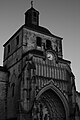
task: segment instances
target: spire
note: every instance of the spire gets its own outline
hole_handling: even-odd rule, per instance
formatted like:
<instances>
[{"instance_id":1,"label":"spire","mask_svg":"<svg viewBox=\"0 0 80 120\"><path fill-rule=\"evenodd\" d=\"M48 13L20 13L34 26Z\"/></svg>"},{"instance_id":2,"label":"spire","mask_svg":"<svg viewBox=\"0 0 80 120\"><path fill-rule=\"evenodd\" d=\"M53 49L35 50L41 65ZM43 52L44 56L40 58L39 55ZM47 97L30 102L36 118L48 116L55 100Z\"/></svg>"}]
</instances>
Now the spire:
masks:
<instances>
[{"instance_id":1,"label":"spire","mask_svg":"<svg viewBox=\"0 0 80 120\"><path fill-rule=\"evenodd\" d=\"M31 1L31 8L33 8L33 1Z\"/></svg>"}]
</instances>

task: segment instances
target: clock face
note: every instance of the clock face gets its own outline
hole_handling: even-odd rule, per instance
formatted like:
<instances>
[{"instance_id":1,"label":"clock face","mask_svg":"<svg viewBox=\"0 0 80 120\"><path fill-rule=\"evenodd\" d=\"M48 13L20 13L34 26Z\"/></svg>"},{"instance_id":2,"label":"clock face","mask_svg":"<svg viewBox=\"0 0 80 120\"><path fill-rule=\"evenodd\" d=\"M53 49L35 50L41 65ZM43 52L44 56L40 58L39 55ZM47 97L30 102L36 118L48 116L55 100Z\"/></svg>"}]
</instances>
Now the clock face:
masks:
<instances>
[{"instance_id":1,"label":"clock face","mask_svg":"<svg viewBox=\"0 0 80 120\"><path fill-rule=\"evenodd\" d=\"M53 60L53 54L50 52L47 53L47 57L49 60Z\"/></svg>"}]
</instances>

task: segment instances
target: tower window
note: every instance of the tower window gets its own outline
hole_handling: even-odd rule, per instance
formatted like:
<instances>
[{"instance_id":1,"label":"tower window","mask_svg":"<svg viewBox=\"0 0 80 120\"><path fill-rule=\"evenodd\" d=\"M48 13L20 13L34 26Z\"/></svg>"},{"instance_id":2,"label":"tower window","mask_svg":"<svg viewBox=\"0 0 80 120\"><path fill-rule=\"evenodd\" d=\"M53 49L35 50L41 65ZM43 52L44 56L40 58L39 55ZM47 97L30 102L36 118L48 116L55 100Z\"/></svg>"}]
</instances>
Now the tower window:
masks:
<instances>
[{"instance_id":1,"label":"tower window","mask_svg":"<svg viewBox=\"0 0 80 120\"><path fill-rule=\"evenodd\" d=\"M46 47L47 49L51 49L53 47L51 45L51 41L50 40L46 40Z\"/></svg>"},{"instance_id":2,"label":"tower window","mask_svg":"<svg viewBox=\"0 0 80 120\"><path fill-rule=\"evenodd\" d=\"M12 97L14 97L14 91L15 83L12 83L11 87L12 89Z\"/></svg>"},{"instance_id":3,"label":"tower window","mask_svg":"<svg viewBox=\"0 0 80 120\"><path fill-rule=\"evenodd\" d=\"M33 12L33 16L36 17L37 17L37 16L36 12Z\"/></svg>"},{"instance_id":4,"label":"tower window","mask_svg":"<svg viewBox=\"0 0 80 120\"><path fill-rule=\"evenodd\" d=\"M8 54L10 51L10 45L8 45Z\"/></svg>"},{"instance_id":5,"label":"tower window","mask_svg":"<svg viewBox=\"0 0 80 120\"><path fill-rule=\"evenodd\" d=\"M42 43L42 39L39 37L37 37L37 43L36 41L37 45L37 46L41 47Z\"/></svg>"},{"instance_id":6,"label":"tower window","mask_svg":"<svg viewBox=\"0 0 80 120\"><path fill-rule=\"evenodd\" d=\"M19 43L19 36L17 36L16 39L16 45L20 44Z\"/></svg>"},{"instance_id":7,"label":"tower window","mask_svg":"<svg viewBox=\"0 0 80 120\"><path fill-rule=\"evenodd\" d=\"M36 17L33 18L34 22L38 21L37 20Z\"/></svg>"},{"instance_id":8,"label":"tower window","mask_svg":"<svg viewBox=\"0 0 80 120\"><path fill-rule=\"evenodd\" d=\"M34 25L35 24L37 24L38 16L36 12L33 12L33 17L32 17Z\"/></svg>"}]
</instances>

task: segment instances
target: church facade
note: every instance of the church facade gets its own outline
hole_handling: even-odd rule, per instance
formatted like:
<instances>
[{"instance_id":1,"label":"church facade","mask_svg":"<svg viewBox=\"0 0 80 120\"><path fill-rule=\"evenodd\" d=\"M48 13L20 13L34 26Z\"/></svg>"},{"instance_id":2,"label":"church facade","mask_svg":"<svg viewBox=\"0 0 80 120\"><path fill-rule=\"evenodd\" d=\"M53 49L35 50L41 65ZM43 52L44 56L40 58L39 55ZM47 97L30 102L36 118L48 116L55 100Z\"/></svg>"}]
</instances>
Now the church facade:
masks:
<instances>
[{"instance_id":1,"label":"church facade","mask_svg":"<svg viewBox=\"0 0 80 120\"><path fill-rule=\"evenodd\" d=\"M5 109L3 110L5 115L2 119L13 120L64 120L78 120L78 116L77 119L76 119L75 115L76 101L76 95L75 78L73 72L72 74L71 66L71 62L68 60L63 59L62 40L63 38L60 37L52 34L49 30L41 26L39 26L39 12L33 8L33 6L32 5L30 9L26 11L25 16L25 23L4 45L4 54L3 67L0 68L1 73L0 76L3 78L2 81L4 83L5 89L4 96L3 101L4 99L4 105L3 105ZM0 115L3 116L1 113Z\"/></svg>"}]
</instances>

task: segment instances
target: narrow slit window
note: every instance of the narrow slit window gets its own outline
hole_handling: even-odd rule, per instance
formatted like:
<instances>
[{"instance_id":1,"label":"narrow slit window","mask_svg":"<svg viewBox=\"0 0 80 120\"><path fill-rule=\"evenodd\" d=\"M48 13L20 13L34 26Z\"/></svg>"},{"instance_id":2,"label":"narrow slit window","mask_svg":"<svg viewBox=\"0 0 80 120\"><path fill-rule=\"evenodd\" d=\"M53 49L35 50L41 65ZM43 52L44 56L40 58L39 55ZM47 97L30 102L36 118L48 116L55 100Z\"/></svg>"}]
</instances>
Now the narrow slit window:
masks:
<instances>
[{"instance_id":1,"label":"narrow slit window","mask_svg":"<svg viewBox=\"0 0 80 120\"><path fill-rule=\"evenodd\" d=\"M33 12L33 16L36 17L37 17L37 16L36 12Z\"/></svg>"},{"instance_id":2,"label":"narrow slit window","mask_svg":"<svg viewBox=\"0 0 80 120\"><path fill-rule=\"evenodd\" d=\"M10 51L10 45L8 45L8 54Z\"/></svg>"},{"instance_id":3,"label":"narrow slit window","mask_svg":"<svg viewBox=\"0 0 80 120\"><path fill-rule=\"evenodd\" d=\"M19 36L17 36L16 39L16 45L19 45Z\"/></svg>"},{"instance_id":4,"label":"narrow slit window","mask_svg":"<svg viewBox=\"0 0 80 120\"><path fill-rule=\"evenodd\" d=\"M11 88L12 86L12 97L14 97L14 93L15 83L12 83Z\"/></svg>"},{"instance_id":5,"label":"narrow slit window","mask_svg":"<svg viewBox=\"0 0 80 120\"><path fill-rule=\"evenodd\" d=\"M34 22L37 22L37 13L35 12L33 12L33 18Z\"/></svg>"}]
</instances>

